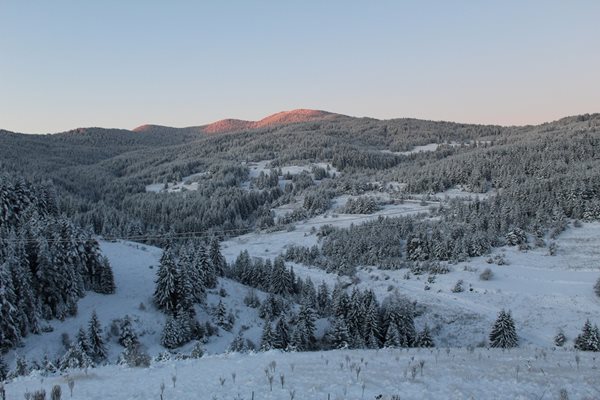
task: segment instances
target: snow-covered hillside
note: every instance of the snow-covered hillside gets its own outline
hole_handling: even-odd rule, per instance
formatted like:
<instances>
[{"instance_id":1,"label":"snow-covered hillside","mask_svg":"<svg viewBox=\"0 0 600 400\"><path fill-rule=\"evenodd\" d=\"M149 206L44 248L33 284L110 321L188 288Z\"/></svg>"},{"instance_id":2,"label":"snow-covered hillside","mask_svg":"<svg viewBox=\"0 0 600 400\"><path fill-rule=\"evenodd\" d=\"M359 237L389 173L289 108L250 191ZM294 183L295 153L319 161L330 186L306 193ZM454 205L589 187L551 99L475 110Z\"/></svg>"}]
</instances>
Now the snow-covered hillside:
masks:
<instances>
[{"instance_id":1,"label":"snow-covered hillside","mask_svg":"<svg viewBox=\"0 0 600 400\"><path fill-rule=\"evenodd\" d=\"M8 399L23 399L26 392L44 389L49 393L53 385L60 385L65 398L80 400L162 399L166 400L209 399L289 399L293 400L408 399L559 399L562 391L571 399L596 399L600 397L600 383L598 379L598 362L592 353L578 353L562 350L505 350L423 349L385 350L342 350L326 352L282 353L275 351L253 354L226 354L193 360L171 361L153 364L149 369L133 369L116 366L102 367L86 371L75 371L68 375L41 376L37 375L17 379L6 386ZM68 380L74 381L73 396L69 397ZM164 383L164 391L161 398L161 387Z\"/></svg>"},{"instance_id":2,"label":"snow-covered hillside","mask_svg":"<svg viewBox=\"0 0 600 400\"><path fill-rule=\"evenodd\" d=\"M425 312L415 320L419 328L427 324L433 328L434 340L438 346L467 346L485 343L490 328L499 310L504 308L512 311L522 345L551 348L555 333L562 328L571 344L585 320L600 321L600 299L594 295L592 287L599 274L600 224L594 223L578 228L571 227L558 238L558 255L548 256L546 248L521 252L512 247L498 249L495 254L502 254L508 265L487 264L488 256L453 265L450 273L437 276L434 283L428 283L425 275L404 279L405 271L381 271L374 269L359 269L359 288L372 288L381 299L394 289L425 306ZM16 354L30 360L39 360L46 354L52 358L60 357L65 351L61 336L65 333L72 338L80 327L86 327L93 310L97 312L106 333L112 321L127 315L132 318L134 328L151 356L155 356L165 350L159 344L166 317L152 305L152 295L161 250L155 247L128 242L101 241L101 248L113 266L117 288L114 295L89 293L79 303L78 316L61 321L49 321L55 331L26 337L23 346L8 354L7 361L12 365ZM318 241L312 229L322 224L347 225L355 221L356 216L341 215L327 218L322 216L297 224L295 230L269 233L253 233L225 241L221 247L224 255L230 263L245 249L254 257L273 258L282 253L289 244L313 245ZM208 354L224 353L241 326L246 326L245 337L258 344L263 323L256 310L245 306L242 300L248 291L247 286L222 278L216 290L209 291L208 302L209 308L221 300L236 316L236 324L231 333L221 329L219 336L212 336L206 346ZM292 264L297 275L311 278L316 284L325 281L331 286L342 277L298 264ZM384 209L388 212L417 212L425 208L413 203ZM113 336L108 342L109 360L114 361L123 349ZM465 292L454 294L451 290L459 279L464 281ZM197 307L198 318L203 322L212 319L205 309ZM486 268L490 268L494 275L487 281L480 280L479 275ZM218 296L219 288L225 289L226 297ZM191 344L180 351L189 352ZM258 296L264 298L264 294L257 290Z\"/></svg>"},{"instance_id":3,"label":"snow-covered hillside","mask_svg":"<svg viewBox=\"0 0 600 400\"><path fill-rule=\"evenodd\" d=\"M600 257L600 223L591 223L578 228L572 226L556 240L558 250L556 256L549 256L547 248L538 248L524 252L512 247L497 249L492 256L479 257L451 266L451 273L436 276L435 283L427 283L427 275L413 276L408 280L404 277L406 270L384 271L370 268L358 270L359 288L373 288L382 299L391 289L397 288L400 292L426 306L427 312L417 320L417 324L433 326L438 345L463 346L485 343L491 325L502 307L513 312L522 343L546 347L553 346L552 339L559 329L563 329L569 339L573 339L579 332L585 320L600 321L600 299L594 294L593 285L600 275L600 265L596 262ZM253 257L272 257L283 252L289 244L311 246L318 241L313 229L326 224L345 226L357 222L357 216L341 215L327 218L320 216L296 225L296 229L290 232L256 233L240 236L223 243L223 253L230 262L243 250L248 250ZM309 277L315 282L325 281L331 284L341 278L318 269L293 263L295 272L300 276ZM412 213L425 211L427 207L412 203L390 206L368 218L395 213ZM458 280L464 280L465 291L457 294L451 291ZM497 265L488 261L497 255L506 260L507 265ZM479 276L488 267L493 274L490 280L481 280Z\"/></svg>"}]
</instances>

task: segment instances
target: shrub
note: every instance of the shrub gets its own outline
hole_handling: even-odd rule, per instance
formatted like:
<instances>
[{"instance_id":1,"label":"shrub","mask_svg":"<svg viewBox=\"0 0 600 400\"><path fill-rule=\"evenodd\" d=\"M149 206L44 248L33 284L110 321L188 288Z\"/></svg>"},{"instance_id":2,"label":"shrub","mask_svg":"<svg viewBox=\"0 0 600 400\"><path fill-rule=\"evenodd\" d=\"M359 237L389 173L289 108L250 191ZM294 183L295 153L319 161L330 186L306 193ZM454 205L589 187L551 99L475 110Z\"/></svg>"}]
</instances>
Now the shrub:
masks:
<instances>
[{"instance_id":1,"label":"shrub","mask_svg":"<svg viewBox=\"0 0 600 400\"><path fill-rule=\"evenodd\" d=\"M493 273L491 269L490 268L486 268L479 276L480 280L487 281L491 280L492 276L493 278Z\"/></svg>"},{"instance_id":2,"label":"shrub","mask_svg":"<svg viewBox=\"0 0 600 400\"><path fill-rule=\"evenodd\" d=\"M452 289L452 292L457 293L463 292L464 291L463 282L464 284L463 280L458 280L455 285Z\"/></svg>"}]
</instances>

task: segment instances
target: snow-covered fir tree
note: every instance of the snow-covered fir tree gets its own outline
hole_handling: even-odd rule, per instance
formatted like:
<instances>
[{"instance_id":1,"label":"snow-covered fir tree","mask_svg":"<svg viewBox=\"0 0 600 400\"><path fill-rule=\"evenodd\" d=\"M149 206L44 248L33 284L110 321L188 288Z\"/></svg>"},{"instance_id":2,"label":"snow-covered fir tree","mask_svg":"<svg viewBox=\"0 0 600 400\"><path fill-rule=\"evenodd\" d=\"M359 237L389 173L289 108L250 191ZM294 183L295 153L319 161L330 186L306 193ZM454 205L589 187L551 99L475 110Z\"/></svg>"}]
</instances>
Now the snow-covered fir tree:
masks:
<instances>
[{"instance_id":1,"label":"snow-covered fir tree","mask_svg":"<svg viewBox=\"0 0 600 400\"><path fill-rule=\"evenodd\" d=\"M290 342L290 328L286 320L285 316L281 316L278 321L275 327L273 334L273 341L272 339L273 348L283 350L287 350L289 346Z\"/></svg>"},{"instance_id":2,"label":"snow-covered fir tree","mask_svg":"<svg viewBox=\"0 0 600 400\"><path fill-rule=\"evenodd\" d=\"M93 361L97 363L105 361L107 357L107 350L104 342L102 328L95 310L93 312L88 325L88 330L87 334L90 350L89 354Z\"/></svg>"},{"instance_id":3,"label":"snow-covered fir tree","mask_svg":"<svg viewBox=\"0 0 600 400\"><path fill-rule=\"evenodd\" d=\"M209 254L210 263L212 266L215 272L218 276L223 276L225 270L227 266L225 259L221 253L219 239L216 237L211 240Z\"/></svg>"},{"instance_id":4,"label":"snow-covered fir tree","mask_svg":"<svg viewBox=\"0 0 600 400\"><path fill-rule=\"evenodd\" d=\"M429 328L427 324L426 324L421 332L419 332L415 345L417 347L428 348L435 347L435 345L431 336L431 333Z\"/></svg>"},{"instance_id":5,"label":"snow-covered fir tree","mask_svg":"<svg viewBox=\"0 0 600 400\"><path fill-rule=\"evenodd\" d=\"M260 349L262 351L267 351L273 349L273 334L270 320L266 319L264 324L261 336L261 340Z\"/></svg>"},{"instance_id":6,"label":"snow-covered fir tree","mask_svg":"<svg viewBox=\"0 0 600 400\"><path fill-rule=\"evenodd\" d=\"M493 326L489 336L490 344L491 347L502 348L510 348L518 346L518 338L514 322L510 313L503 310L501 310Z\"/></svg>"},{"instance_id":7,"label":"snow-covered fir tree","mask_svg":"<svg viewBox=\"0 0 600 400\"><path fill-rule=\"evenodd\" d=\"M177 287L178 270L175 258L170 247L167 247L161 256L159 269L157 273L156 286L153 298L157 307L169 313L174 313L177 307L179 299L179 292L180 288Z\"/></svg>"},{"instance_id":8,"label":"snow-covered fir tree","mask_svg":"<svg viewBox=\"0 0 600 400\"><path fill-rule=\"evenodd\" d=\"M0 356L0 383L6 380L8 376L8 367L5 361L2 356L1 354Z\"/></svg>"},{"instance_id":9,"label":"snow-covered fir tree","mask_svg":"<svg viewBox=\"0 0 600 400\"><path fill-rule=\"evenodd\" d=\"M589 319L584 323L584 325L581 332L575 340L575 348L582 351L600 351L600 331L598 326L593 326Z\"/></svg>"}]
</instances>

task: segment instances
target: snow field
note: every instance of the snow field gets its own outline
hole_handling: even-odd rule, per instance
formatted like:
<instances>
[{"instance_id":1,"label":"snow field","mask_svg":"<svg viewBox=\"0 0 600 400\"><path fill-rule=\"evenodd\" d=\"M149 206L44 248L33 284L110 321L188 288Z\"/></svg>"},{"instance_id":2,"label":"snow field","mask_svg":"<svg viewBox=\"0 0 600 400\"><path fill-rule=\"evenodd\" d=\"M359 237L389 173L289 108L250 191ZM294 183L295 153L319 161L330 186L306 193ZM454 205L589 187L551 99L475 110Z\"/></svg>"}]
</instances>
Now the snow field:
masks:
<instances>
[{"instance_id":1,"label":"snow field","mask_svg":"<svg viewBox=\"0 0 600 400\"><path fill-rule=\"evenodd\" d=\"M23 399L25 392L44 388L48 394L54 384L62 385L64 397L68 398L67 378L75 379L72 400L129 399L160 399L161 384L164 384L163 400L212 399L253 399L278 399L337 400L391 398L396 394L405 399L557 399L563 388L571 399L600 399L600 385L598 363L593 353L577 353L563 350L551 351L528 348L507 351L480 349L424 349L342 350L326 352L286 353L275 351L252 354L226 354L204 357L197 360L168 361L154 364L148 369L133 369L117 366L109 366L83 371L72 371L70 375L34 376L19 378L6 385L8 399Z\"/></svg>"}]
</instances>

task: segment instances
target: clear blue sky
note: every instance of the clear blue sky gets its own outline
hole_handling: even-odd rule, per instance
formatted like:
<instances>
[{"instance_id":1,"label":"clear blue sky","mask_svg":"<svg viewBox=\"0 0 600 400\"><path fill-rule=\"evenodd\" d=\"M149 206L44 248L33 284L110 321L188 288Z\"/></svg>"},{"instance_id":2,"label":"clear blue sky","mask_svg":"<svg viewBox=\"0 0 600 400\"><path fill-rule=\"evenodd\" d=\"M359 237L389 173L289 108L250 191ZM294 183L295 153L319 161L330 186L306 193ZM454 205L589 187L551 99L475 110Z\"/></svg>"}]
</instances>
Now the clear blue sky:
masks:
<instances>
[{"instance_id":1,"label":"clear blue sky","mask_svg":"<svg viewBox=\"0 0 600 400\"><path fill-rule=\"evenodd\" d=\"M54 132L85 126L132 128L145 122L175 126L199 125L227 117L257 119L278 111L299 108L315 108L352 115L381 118L408 117L467 122L509 124L536 123L575 114L600 111L600 1L486 1L399 1L292 1L74 0L0 0L0 128L31 133Z\"/></svg>"}]
</instances>

